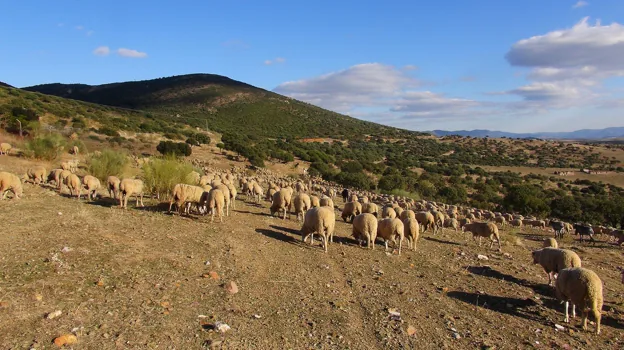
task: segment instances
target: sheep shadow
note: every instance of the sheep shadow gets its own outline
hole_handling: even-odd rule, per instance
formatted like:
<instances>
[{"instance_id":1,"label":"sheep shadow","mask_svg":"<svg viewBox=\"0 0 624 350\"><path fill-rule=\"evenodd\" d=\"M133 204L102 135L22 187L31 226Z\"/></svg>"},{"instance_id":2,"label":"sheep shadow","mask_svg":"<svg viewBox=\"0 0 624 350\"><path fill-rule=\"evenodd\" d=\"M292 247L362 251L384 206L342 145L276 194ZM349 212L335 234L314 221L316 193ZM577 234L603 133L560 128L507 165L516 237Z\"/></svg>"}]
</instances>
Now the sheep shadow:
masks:
<instances>
[{"instance_id":1,"label":"sheep shadow","mask_svg":"<svg viewBox=\"0 0 624 350\"><path fill-rule=\"evenodd\" d=\"M484 308L489 310L508 315L542 323L546 322L547 320L537 315L532 309L539 307L538 303L531 299L521 299L517 298L496 296L485 294L472 293L459 291L451 291L447 293L448 297L458 300L470 305Z\"/></svg>"},{"instance_id":2,"label":"sheep shadow","mask_svg":"<svg viewBox=\"0 0 624 350\"><path fill-rule=\"evenodd\" d=\"M461 244L459 243L450 241L442 240L436 238L430 237L423 237L423 239L430 241L439 243L443 244L454 245L460 246Z\"/></svg>"},{"instance_id":3,"label":"sheep shadow","mask_svg":"<svg viewBox=\"0 0 624 350\"><path fill-rule=\"evenodd\" d=\"M540 284L534 283L525 279L520 279L514 276L500 272L500 271L493 269L489 266L468 266L466 269L471 273L477 275L497 279L504 281L508 281L533 290L534 292L543 296L554 297L554 288L546 284Z\"/></svg>"},{"instance_id":4,"label":"sheep shadow","mask_svg":"<svg viewBox=\"0 0 624 350\"><path fill-rule=\"evenodd\" d=\"M517 236L521 236L524 239L537 242L542 242L549 236L535 234L525 233L516 233Z\"/></svg>"},{"instance_id":5,"label":"sheep shadow","mask_svg":"<svg viewBox=\"0 0 624 350\"><path fill-rule=\"evenodd\" d=\"M284 233L275 230L263 229L260 228L255 230L256 232L268 237L281 241L292 244L296 245L300 245L300 241L293 237Z\"/></svg>"}]
</instances>

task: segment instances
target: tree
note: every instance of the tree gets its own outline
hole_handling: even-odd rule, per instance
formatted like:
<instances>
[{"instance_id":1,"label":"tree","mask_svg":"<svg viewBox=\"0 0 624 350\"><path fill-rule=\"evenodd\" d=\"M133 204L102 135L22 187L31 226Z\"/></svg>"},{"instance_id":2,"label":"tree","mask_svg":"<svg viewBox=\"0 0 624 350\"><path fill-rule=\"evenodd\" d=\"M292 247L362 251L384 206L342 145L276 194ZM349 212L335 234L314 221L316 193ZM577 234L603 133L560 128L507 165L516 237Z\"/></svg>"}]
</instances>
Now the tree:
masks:
<instances>
[{"instance_id":1,"label":"tree","mask_svg":"<svg viewBox=\"0 0 624 350\"><path fill-rule=\"evenodd\" d=\"M193 153L190 145L186 143L179 143L171 141L161 141L157 146L157 151L162 154L165 155L185 156L189 156Z\"/></svg>"},{"instance_id":2,"label":"tree","mask_svg":"<svg viewBox=\"0 0 624 350\"><path fill-rule=\"evenodd\" d=\"M223 154L223 151L225 147L226 146L222 143L217 143L217 145L216 145L220 150Z\"/></svg>"},{"instance_id":3,"label":"tree","mask_svg":"<svg viewBox=\"0 0 624 350\"><path fill-rule=\"evenodd\" d=\"M186 143L192 146L200 146L200 142L192 136L192 137L187 138Z\"/></svg>"}]
</instances>

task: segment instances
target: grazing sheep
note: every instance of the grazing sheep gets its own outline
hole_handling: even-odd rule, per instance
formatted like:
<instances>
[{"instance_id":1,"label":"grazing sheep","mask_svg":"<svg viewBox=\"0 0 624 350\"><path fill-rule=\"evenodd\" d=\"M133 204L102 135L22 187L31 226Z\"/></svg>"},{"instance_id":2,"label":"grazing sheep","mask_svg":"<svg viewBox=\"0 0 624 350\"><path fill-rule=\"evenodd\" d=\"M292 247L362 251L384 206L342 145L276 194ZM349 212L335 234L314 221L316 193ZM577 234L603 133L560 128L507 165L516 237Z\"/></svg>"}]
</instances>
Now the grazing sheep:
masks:
<instances>
[{"instance_id":1,"label":"grazing sheep","mask_svg":"<svg viewBox=\"0 0 624 350\"><path fill-rule=\"evenodd\" d=\"M82 188L82 184L80 178L75 174L71 173L65 180L65 184L68 188L70 192L70 196L78 195L77 196L77 198L80 199Z\"/></svg>"},{"instance_id":2,"label":"grazing sheep","mask_svg":"<svg viewBox=\"0 0 624 350\"><path fill-rule=\"evenodd\" d=\"M362 204L358 202L348 202L344 204L344 206L341 217L346 223L349 219L349 221L353 222L355 216L359 215L362 211Z\"/></svg>"},{"instance_id":3,"label":"grazing sheep","mask_svg":"<svg viewBox=\"0 0 624 350\"><path fill-rule=\"evenodd\" d=\"M582 313L582 326L584 330L587 330L588 309L591 310L596 322L596 334L600 334L601 312L603 304L603 288L602 281L594 271L580 267L575 267L571 268L566 268L561 270L555 284L557 298L561 300L565 301L565 317L564 322L569 323L569 316L568 312L570 300L573 304L572 311L572 316L575 317L575 307L578 306Z\"/></svg>"},{"instance_id":4,"label":"grazing sheep","mask_svg":"<svg viewBox=\"0 0 624 350\"><path fill-rule=\"evenodd\" d=\"M500 252L502 250L500 237L499 233L498 228L494 223L490 222L472 222L474 223L467 224L463 227L463 231L472 233L474 239L479 236L479 246L481 245L481 241L482 237L489 237L491 240L490 250L494 243L494 237L498 243Z\"/></svg>"},{"instance_id":5,"label":"grazing sheep","mask_svg":"<svg viewBox=\"0 0 624 350\"><path fill-rule=\"evenodd\" d=\"M294 210L297 216L297 221L304 220L305 212L311 208L311 201L310 196L303 192L298 192L293 198L292 202L294 206Z\"/></svg>"},{"instance_id":6,"label":"grazing sheep","mask_svg":"<svg viewBox=\"0 0 624 350\"><path fill-rule=\"evenodd\" d=\"M288 209L291 205L291 192L285 189L281 189L281 190L277 192L273 195L272 202L270 209L271 217L276 213L278 213L283 210L284 211L283 220L285 220L288 212L290 218L290 214Z\"/></svg>"},{"instance_id":7,"label":"grazing sheep","mask_svg":"<svg viewBox=\"0 0 624 350\"><path fill-rule=\"evenodd\" d=\"M369 198L367 196L363 196L365 197L360 198L359 202L363 204L369 203Z\"/></svg>"},{"instance_id":8,"label":"grazing sheep","mask_svg":"<svg viewBox=\"0 0 624 350\"><path fill-rule=\"evenodd\" d=\"M222 183L215 186L212 188L216 188L222 191L224 195L225 205L225 212L226 216L229 216L229 209L231 205L231 193L229 187L225 184Z\"/></svg>"},{"instance_id":9,"label":"grazing sheep","mask_svg":"<svg viewBox=\"0 0 624 350\"><path fill-rule=\"evenodd\" d=\"M261 197L263 192L264 192L262 188L259 184L253 182L252 195L255 203L260 203Z\"/></svg>"},{"instance_id":10,"label":"grazing sheep","mask_svg":"<svg viewBox=\"0 0 624 350\"><path fill-rule=\"evenodd\" d=\"M45 177L47 172L44 166L35 166L33 167L28 169L26 175L29 180L33 181L34 184L45 183Z\"/></svg>"},{"instance_id":11,"label":"grazing sheep","mask_svg":"<svg viewBox=\"0 0 624 350\"><path fill-rule=\"evenodd\" d=\"M419 237L419 226L418 221L412 217L408 217L402 220L404 227L405 232L404 233L405 237L408 241L408 247L415 251L416 249L416 243Z\"/></svg>"},{"instance_id":12,"label":"grazing sheep","mask_svg":"<svg viewBox=\"0 0 624 350\"><path fill-rule=\"evenodd\" d=\"M58 168L60 169L55 169L51 170L47 178L48 182L53 181L55 181L55 185L58 187L61 181L60 178L60 174L62 173L63 169Z\"/></svg>"},{"instance_id":13,"label":"grazing sheep","mask_svg":"<svg viewBox=\"0 0 624 350\"><path fill-rule=\"evenodd\" d=\"M551 220L550 223L551 228L554 230L555 234L555 238L563 238L565 227L563 222L555 220Z\"/></svg>"},{"instance_id":14,"label":"grazing sheep","mask_svg":"<svg viewBox=\"0 0 624 350\"><path fill-rule=\"evenodd\" d=\"M97 194L97 190L99 190L101 186L100 181L99 179L95 177L90 175L86 175L83 179L83 184L87 191L87 196L89 201L97 199L96 198Z\"/></svg>"},{"instance_id":15,"label":"grazing sheep","mask_svg":"<svg viewBox=\"0 0 624 350\"><path fill-rule=\"evenodd\" d=\"M142 180L138 179L123 179L120 183L119 189L120 197L119 195L120 205L121 208L127 209L127 201L130 196L135 195L136 199L136 206L139 206L139 198L140 200L140 206L143 207L143 189L144 185Z\"/></svg>"},{"instance_id":16,"label":"grazing sheep","mask_svg":"<svg viewBox=\"0 0 624 350\"><path fill-rule=\"evenodd\" d=\"M457 232L460 226L458 220L454 218L447 218L444 223L444 227L448 228L452 228Z\"/></svg>"},{"instance_id":17,"label":"grazing sheep","mask_svg":"<svg viewBox=\"0 0 624 350\"><path fill-rule=\"evenodd\" d=\"M307 237L310 237L310 244L312 244L314 239L314 233L318 233L322 239L325 252L327 253L328 249L328 244L330 240L333 242L333 237L335 225L335 214L333 209L322 205L321 207L313 208L307 211L304 217L304 222L302 228L301 227L302 240L305 244Z\"/></svg>"},{"instance_id":18,"label":"grazing sheep","mask_svg":"<svg viewBox=\"0 0 624 350\"><path fill-rule=\"evenodd\" d=\"M401 253L401 248L404 237L404 225L402 221L396 218L386 218L379 221L378 226L377 233L377 237L384 240L386 252L388 249L388 241L392 241L396 244L396 239L399 238L398 251L398 255L402 254Z\"/></svg>"},{"instance_id":19,"label":"grazing sheep","mask_svg":"<svg viewBox=\"0 0 624 350\"><path fill-rule=\"evenodd\" d=\"M313 208L316 207L320 207L320 200L317 196L311 195L313 196L310 196L311 201L311 205Z\"/></svg>"},{"instance_id":20,"label":"grazing sheep","mask_svg":"<svg viewBox=\"0 0 624 350\"><path fill-rule=\"evenodd\" d=\"M199 204L202 197L202 195L205 191L202 187L185 184L176 184L174 187L172 197L170 201L169 211L170 213L174 203L175 203L179 213L181 215L183 210L185 214L189 215L190 211L190 207L194 202L197 206Z\"/></svg>"},{"instance_id":21,"label":"grazing sheep","mask_svg":"<svg viewBox=\"0 0 624 350\"><path fill-rule=\"evenodd\" d=\"M6 154L4 155L9 155L10 151L12 148L12 146L10 144L6 143L0 143L0 155Z\"/></svg>"},{"instance_id":22,"label":"grazing sheep","mask_svg":"<svg viewBox=\"0 0 624 350\"><path fill-rule=\"evenodd\" d=\"M413 218L414 219L416 218L415 213L414 211L408 209L401 212L401 213L399 216L402 221L404 221L409 218Z\"/></svg>"},{"instance_id":23,"label":"grazing sheep","mask_svg":"<svg viewBox=\"0 0 624 350\"><path fill-rule=\"evenodd\" d=\"M545 239L544 238L543 247L545 248L550 247L554 248L558 248L558 244L555 238L550 237Z\"/></svg>"},{"instance_id":24,"label":"grazing sheep","mask_svg":"<svg viewBox=\"0 0 624 350\"><path fill-rule=\"evenodd\" d=\"M581 260L575 252L570 250L554 248L543 248L532 252L534 264L540 264L548 275L549 279L549 285L552 285L554 274L558 274L560 270L572 267L581 267Z\"/></svg>"},{"instance_id":25,"label":"grazing sheep","mask_svg":"<svg viewBox=\"0 0 624 350\"><path fill-rule=\"evenodd\" d=\"M320 206L323 207L323 206L331 208L333 211L334 207L335 209L333 201L330 197L323 195L320 200Z\"/></svg>"},{"instance_id":26,"label":"grazing sheep","mask_svg":"<svg viewBox=\"0 0 624 350\"><path fill-rule=\"evenodd\" d=\"M363 213L356 216L355 217L352 222L353 223L352 230L352 236L359 242L366 240L367 244L367 248L374 249L375 241L377 235L378 223L377 219L373 214L367 213Z\"/></svg>"},{"instance_id":27,"label":"grazing sheep","mask_svg":"<svg viewBox=\"0 0 624 350\"><path fill-rule=\"evenodd\" d=\"M495 223L496 223L502 227L504 227L506 225L507 221L504 216L496 216L494 219Z\"/></svg>"},{"instance_id":28,"label":"grazing sheep","mask_svg":"<svg viewBox=\"0 0 624 350\"><path fill-rule=\"evenodd\" d=\"M62 170L59 176L58 189L59 193L63 192L62 191L62 186L66 183L67 179L72 173L71 171L67 170Z\"/></svg>"},{"instance_id":29,"label":"grazing sheep","mask_svg":"<svg viewBox=\"0 0 624 350\"><path fill-rule=\"evenodd\" d=\"M594 232L592 227L588 225L583 225L578 223L573 225L574 231L575 229L575 234L579 234L581 244L583 241L583 237L584 235L588 235L590 239L590 241L594 243L596 242L593 237Z\"/></svg>"},{"instance_id":30,"label":"grazing sheep","mask_svg":"<svg viewBox=\"0 0 624 350\"><path fill-rule=\"evenodd\" d=\"M22 183L19 177L11 173L7 172L0 172L0 194L2 195L1 199L3 200L7 198L6 197L8 191L12 191L14 199L20 199L23 193Z\"/></svg>"},{"instance_id":31,"label":"grazing sheep","mask_svg":"<svg viewBox=\"0 0 624 350\"><path fill-rule=\"evenodd\" d=\"M73 155L78 155L79 153L79 147L77 146L73 146L71 150Z\"/></svg>"},{"instance_id":32,"label":"grazing sheep","mask_svg":"<svg viewBox=\"0 0 624 350\"><path fill-rule=\"evenodd\" d=\"M370 202L368 203L366 203L362 204L362 213L369 213L375 216L376 217L378 217L378 214L379 210L377 204Z\"/></svg>"},{"instance_id":33,"label":"grazing sheep","mask_svg":"<svg viewBox=\"0 0 624 350\"><path fill-rule=\"evenodd\" d=\"M109 196L114 199L117 199L119 195L119 188L121 180L118 177L114 176L109 176L107 179L107 185L109 193Z\"/></svg>"},{"instance_id":34,"label":"grazing sheep","mask_svg":"<svg viewBox=\"0 0 624 350\"><path fill-rule=\"evenodd\" d=\"M211 224L214 220L215 212L218 214L220 222L223 222L223 209L225 205L225 195L219 188L214 188L208 192L204 192L200 200L200 206L204 208L204 213L211 212Z\"/></svg>"},{"instance_id":35,"label":"grazing sheep","mask_svg":"<svg viewBox=\"0 0 624 350\"><path fill-rule=\"evenodd\" d=\"M521 228L524 226L523 220L521 219L515 219L511 221L510 220L509 224L514 227Z\"/></svg>"},{"instance_id":36,"label":"grazing sheep","mask_svg":"<svg viewBox=\"0 0 624 350\"><path fill-rule=\"evenodd\" d=\"M462 228L467 224L471 223L471 220L467 218L463 218L459 220L459 227Z\"/></svg>"},{"instance_id":37,"label":"grazing sheep","mask_svg":"<svg viewBox=\"0 0 624 350\"><path fill-rule=\"evenodd\" d=\"M385 206L382 210L382 218L389 218L393 219L397 217L396 211L391 207L389 206Z\"/></svg>"},{"instance_id":38,"label":"grazing sheep","mask_svg":"<svg viewBox=\"0 0 624 350\"><path fill-rule=\"evenodd\" d=\"M228 187L230 198L230 204L233 209L237 208L236 207L236 201L237 191L235 187L232 183L226 184L227 188Z\"/></svg>"},{"instance_id":39,"label":"grazing sheep","mask_svg":"<svg viewBox=\"0 0 624 350\"><path fill-rule=\"evenodd\" d=\"M422 232L424 232L431 228L435 231L435 221L434 217L430 212L422 211L415 214L417 220L422 227Z\"/></svg>"},{"instance_id":40,"label":"grazing sheep","mask_svg":"<svg viewBox=\"0 0 624 350\"><path fill-rule=\"evenodd\" d=\"M434 219L434 234L436 234L440 228L442 228L444 224L445 218L444 214L442 212L438 211L432 211L431 214L433 215Z\"/></svg>"}]
</instances>

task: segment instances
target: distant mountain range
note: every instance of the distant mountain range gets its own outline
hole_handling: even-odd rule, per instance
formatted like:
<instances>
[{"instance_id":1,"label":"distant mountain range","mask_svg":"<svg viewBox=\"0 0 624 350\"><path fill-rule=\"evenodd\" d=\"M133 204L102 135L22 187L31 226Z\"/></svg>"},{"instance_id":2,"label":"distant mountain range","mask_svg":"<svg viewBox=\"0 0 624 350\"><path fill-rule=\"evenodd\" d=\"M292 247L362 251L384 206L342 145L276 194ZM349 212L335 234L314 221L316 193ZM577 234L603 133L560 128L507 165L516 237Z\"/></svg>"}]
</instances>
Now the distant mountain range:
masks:
<instances>
[{"instance_id":1,"label":"distant mountain range","mask_svg":"<svg viewBox=\"0 0 624 350\"><path fill-rule=\"evenodd\" d=\"M456 131L434 130L430 132L437 136L444 136L455 135L473 137L482 137L499 138L503 137L512 138L524 138L553 139L568 139L581 140L585 139L590 140L620 138L624 138L624 127L608 127L610 128L598 129L585 129L569 132L548 132L526 133L515 133L498 131L484 130L460 130Z\"/></svg>"},{"instance_id":2,"label":"distant mountain range","mask_svg":"<svg viewBox=\"0 0 624 350\"><path fill-rule=\"evenodd\" d=\"M1 81L0 82L0 86L5 87L13 88L12 87L12 86Z\"/></svg>"}]
</instances>

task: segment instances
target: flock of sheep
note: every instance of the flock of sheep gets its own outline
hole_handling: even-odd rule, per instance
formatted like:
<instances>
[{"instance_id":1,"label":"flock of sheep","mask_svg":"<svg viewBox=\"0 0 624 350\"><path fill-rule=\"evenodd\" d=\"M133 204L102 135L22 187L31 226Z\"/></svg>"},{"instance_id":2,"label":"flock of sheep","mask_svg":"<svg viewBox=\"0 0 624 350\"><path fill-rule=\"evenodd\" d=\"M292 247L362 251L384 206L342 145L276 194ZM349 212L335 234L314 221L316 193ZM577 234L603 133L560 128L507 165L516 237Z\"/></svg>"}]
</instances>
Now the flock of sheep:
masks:
<instances>
[{"instance_id":1,"label":"flock of sheep","mask_svg":"<svg viewBox=\"0 0 624 350\"><path fill-rule=\"evenodd\" d=\"M544 229L551 226L557 239L573 229L582 236L587 234L593 241L594 227L578 224L573 225L556 220L549 221L523 217L519 215L500 213L401 197L367 192L354 192L344 188L341 193L344 204L341 215L343 221L352 223L352 235L359 244L374 250L376 239L383 240L386 252L391 241L400 256L404 239L409 249L416 250L419 233L430 230L435 234L443 227L472 233L473 239L486 237L491 240L490 249L495 242L502 250L499 228L509 224L516 227L529 226ZM179 183L172 188L169 212L175 207L179 213L189 215L194 212L200 215L210 214L212 223L216 214L222 223L224 216L229 216L230 208L235 208L238 191L253 203L260 203L263 198L270 203L269 211L272 216L277 214L284 220L294 212L298 221L303 221L301 232L302 241L313 243L315 234L319 235L326 253L333 238L336 222L336 207L333 202L338 193L336 185L319 179L309 178L305 181L279 177L265 171L260 171L254 176L247 176L243 170L235 168L231 171L219 171L206 169L206 176L193 171L189 176L195 185ZM602 282L595 272L582 267L580 258L572 250L558 249L555 237L544 240L544 248L532 252L534 263L542 266L548 275L550 285L554 282L557 297L565 302L565 322L569 322L568 307L571 301L573 318L577 307L583 312L583 329L587 328L587 316L590 309L596 321L596 333L600 333L600 323L602 303ZM60 167L49 172L42 166L31 167L22 177L6 172L0 172L0 192L4 200L10 190L16 199L22 196L22 180L39 184L53 182L60 193L66 187L71 195L79 198L85 190L88 200L95 200L99 190L108 190L110 197L119 202L120 208L127 208L127 200L132 196L136 196L136 206L143 206L144 185L141 179L108 177L105 189L95 176L86 175L81 178L75 174L78 162L63 162ZM620 229L613 233L601 230L619 239L618 245L624 241Z\"/></svg>"}]
</instances>

